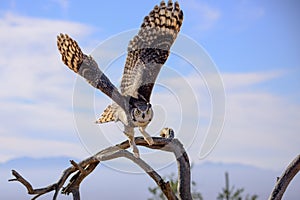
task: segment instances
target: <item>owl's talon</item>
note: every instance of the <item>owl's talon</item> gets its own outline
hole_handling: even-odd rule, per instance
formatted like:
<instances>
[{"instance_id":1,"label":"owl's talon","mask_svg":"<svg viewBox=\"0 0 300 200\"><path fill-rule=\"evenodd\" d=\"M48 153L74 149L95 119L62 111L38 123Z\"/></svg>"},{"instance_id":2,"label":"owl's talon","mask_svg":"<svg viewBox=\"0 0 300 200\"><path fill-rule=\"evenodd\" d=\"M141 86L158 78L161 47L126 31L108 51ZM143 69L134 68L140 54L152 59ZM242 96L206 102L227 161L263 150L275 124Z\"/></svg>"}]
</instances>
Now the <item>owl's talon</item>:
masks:
<instances>
[{"instance_id":1,"label":"owl's talon","mask_svg":"<svg viewBox=\"0 0 300 200\"><path fill-rule=\"evenodd\" d=\"M140 158L140 156L138 152L134 152L134 156L137 158Z\"/></svg>"},{"instance_id":2,"label":"owl's talon","mask_svg":"<svg viewBox=\"0 0 300 200\"><path fill-rule=\"evenodd\" d=\"M140 158L139 151L137 148L138 147L134 148L133 147L133 152L135 157L138 158Z\"/></svg>"},{"instance_id":3,"label":"owl's talon","mask_svg":"<svg viewBox=\"0 0 300 200\"><path fill-rule=\"evenodd\" d=\"M149 137L145 138L145 139L148 144L148 145L152 146L154 143L153 139L151 138L153 137Z\"/></svg>"}]
</instances>

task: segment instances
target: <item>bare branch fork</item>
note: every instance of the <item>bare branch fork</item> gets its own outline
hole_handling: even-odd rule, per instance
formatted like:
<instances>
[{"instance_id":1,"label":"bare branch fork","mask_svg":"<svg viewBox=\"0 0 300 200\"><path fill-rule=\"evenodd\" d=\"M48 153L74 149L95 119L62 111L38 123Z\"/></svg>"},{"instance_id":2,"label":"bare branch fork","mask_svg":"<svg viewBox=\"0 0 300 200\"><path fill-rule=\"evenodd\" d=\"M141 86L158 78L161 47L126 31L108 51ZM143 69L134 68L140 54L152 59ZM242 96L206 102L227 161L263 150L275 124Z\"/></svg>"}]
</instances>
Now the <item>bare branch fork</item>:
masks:
<instances>
[{"instance_id":1,"label":"bare branch fork","mask_svg":"<svg viewBox=\"0 0 300 200\"><path fill-rule=\"evenodd\" d=\"M55 183L43 188L34 189L31 184L16 171L12 169L12 174L15 178L8 181L18 181L26 187L28 194L35 195L32 199L36 199L40 196L50 192L54 190L53 200L56 200L59 192L67 195L71 193L73 196L73 200L80 200L80 195L79 188L81 183L97 166L100 162L122 157L126 158L132 161L143 169L156 183L160 187L162 191L169 200L192 200L190 185L190 165L188 156L183 146L178 139L158 137L153 137L154 144L150 146L148 144L142 137L136 137L135 139L136 145L138 145L153 149L157 149L173 153L177 161L178 169L178 185L179 197L177 197L171 189L169 182L165 182L159 174L150 166L146 162L139 158L136 158L133 154L126 150L130 145L128 140L114 146L109 147L82 161L78 163L72 160L69 162L73 165L64 170L62 175L59 180ZM68 184L64 187L67 180L73 173L73 175L70 179Z\"/></svg>"}]
</instances>

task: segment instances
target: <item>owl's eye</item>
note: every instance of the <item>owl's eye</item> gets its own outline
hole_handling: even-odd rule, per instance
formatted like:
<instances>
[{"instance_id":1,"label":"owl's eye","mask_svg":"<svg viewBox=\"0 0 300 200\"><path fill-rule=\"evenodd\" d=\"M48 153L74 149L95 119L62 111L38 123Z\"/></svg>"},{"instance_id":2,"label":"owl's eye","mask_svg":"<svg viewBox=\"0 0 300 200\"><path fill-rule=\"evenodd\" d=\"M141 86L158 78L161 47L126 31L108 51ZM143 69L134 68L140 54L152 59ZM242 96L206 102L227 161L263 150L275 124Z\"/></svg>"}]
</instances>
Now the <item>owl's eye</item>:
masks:
<instances>
[{"instance_id":1,"label":"owl's eye","mask_svg":"<svg viewBox=\"0 0 300 200\"><path fill-rule=\"evenodd\" d=\"M150 109L148 109L146 113L148 116L150 113Z\"/></svg>"},{"instance_id":2,"label":"owl's eye","mask_svg":"<svg viewBox=\"0 0 300 200\"><path fill-rule=\"evenodd\" d=\"M136 109L135 111L135 115L138 115L142 112L140 110Z\"/></svg>"}]
</instances>

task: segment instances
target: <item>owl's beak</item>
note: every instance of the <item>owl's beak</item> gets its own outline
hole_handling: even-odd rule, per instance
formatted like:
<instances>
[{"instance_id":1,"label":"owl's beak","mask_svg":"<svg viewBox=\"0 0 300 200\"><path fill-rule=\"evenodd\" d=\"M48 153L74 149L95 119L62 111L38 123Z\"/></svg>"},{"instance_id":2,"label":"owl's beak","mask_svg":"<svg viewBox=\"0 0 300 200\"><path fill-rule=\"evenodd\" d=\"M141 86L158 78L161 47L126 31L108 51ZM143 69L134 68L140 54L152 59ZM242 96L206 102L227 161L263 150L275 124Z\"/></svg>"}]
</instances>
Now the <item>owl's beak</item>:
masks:
<instances>
[{"instance_id":1,"label":"owl's beak","mask_svg":"<svg viewBox=\"0 0 300 200\"><path fill-rule=\"evenodd\" d=\"M144 119L145 118L145 114L143 112L142 114L142 118Z\"/></svg>"}]
</instances>

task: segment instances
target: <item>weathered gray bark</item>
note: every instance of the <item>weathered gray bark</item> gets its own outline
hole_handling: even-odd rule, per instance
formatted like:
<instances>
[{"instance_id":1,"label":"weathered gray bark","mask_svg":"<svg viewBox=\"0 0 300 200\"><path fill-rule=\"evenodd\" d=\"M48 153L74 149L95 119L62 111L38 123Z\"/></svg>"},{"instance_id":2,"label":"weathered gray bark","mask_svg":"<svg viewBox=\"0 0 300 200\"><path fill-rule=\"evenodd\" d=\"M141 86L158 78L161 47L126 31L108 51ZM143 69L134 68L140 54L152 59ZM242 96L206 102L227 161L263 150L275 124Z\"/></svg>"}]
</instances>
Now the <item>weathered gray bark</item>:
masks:
<instances>
[{"instance_id":1,"label":"weathered gray bark","mask_svg":"<svg viewBox=\"0 0 300 200\"><path fill-rule=\"evenodd\" d=\"M173 152L176 158L178 167L178 178L179 186L178 184L179 198L175 195L170 186L169 182L165 182L158 173L145 162L141 158L137 158L131 153L125 150L131 146L128 141L123 142L115 146L109 147L86 159L78 163L71 161L72 166L66 169L59 180L55 183L43 188L33 189L32 185L16 171L12 169L12 174L15 178L8 181L17 181L23 184L27 188L28 194L35 195L33 199L35 199L44 194L54 191L53 200L57 199L58 194L60 190L64 194L73 194L73 200L80 200L80 195L79 191L82 180L90 174L97 166L101 162L121 157L129 159L142 168L156 183L160 187L162 191L169 200L175 200L179 199L184 200L192 200L190 188L190 165L188 157L182 144L177 139L169 138L153 137L154 144L150 146L148 144L142 137L136 137L135 139L136 145L144 146L153 149L158 149L164 151ZM65 181L73 174L68 184L64 187Z\"/></svg>"},{"instance_id":2,"label":"weathered gray bark","mask_svg":"<svg viewBox=\"0 0 300 200\"><path fill-rule=\"evenodd\" d=\"M300 153L288 166L279 179L278 179L276 184L269 198L269 200L281 200L283 195L287 188L289 184L296 174L299 172L300 168Z\"/></svg>"}]
</instances>

